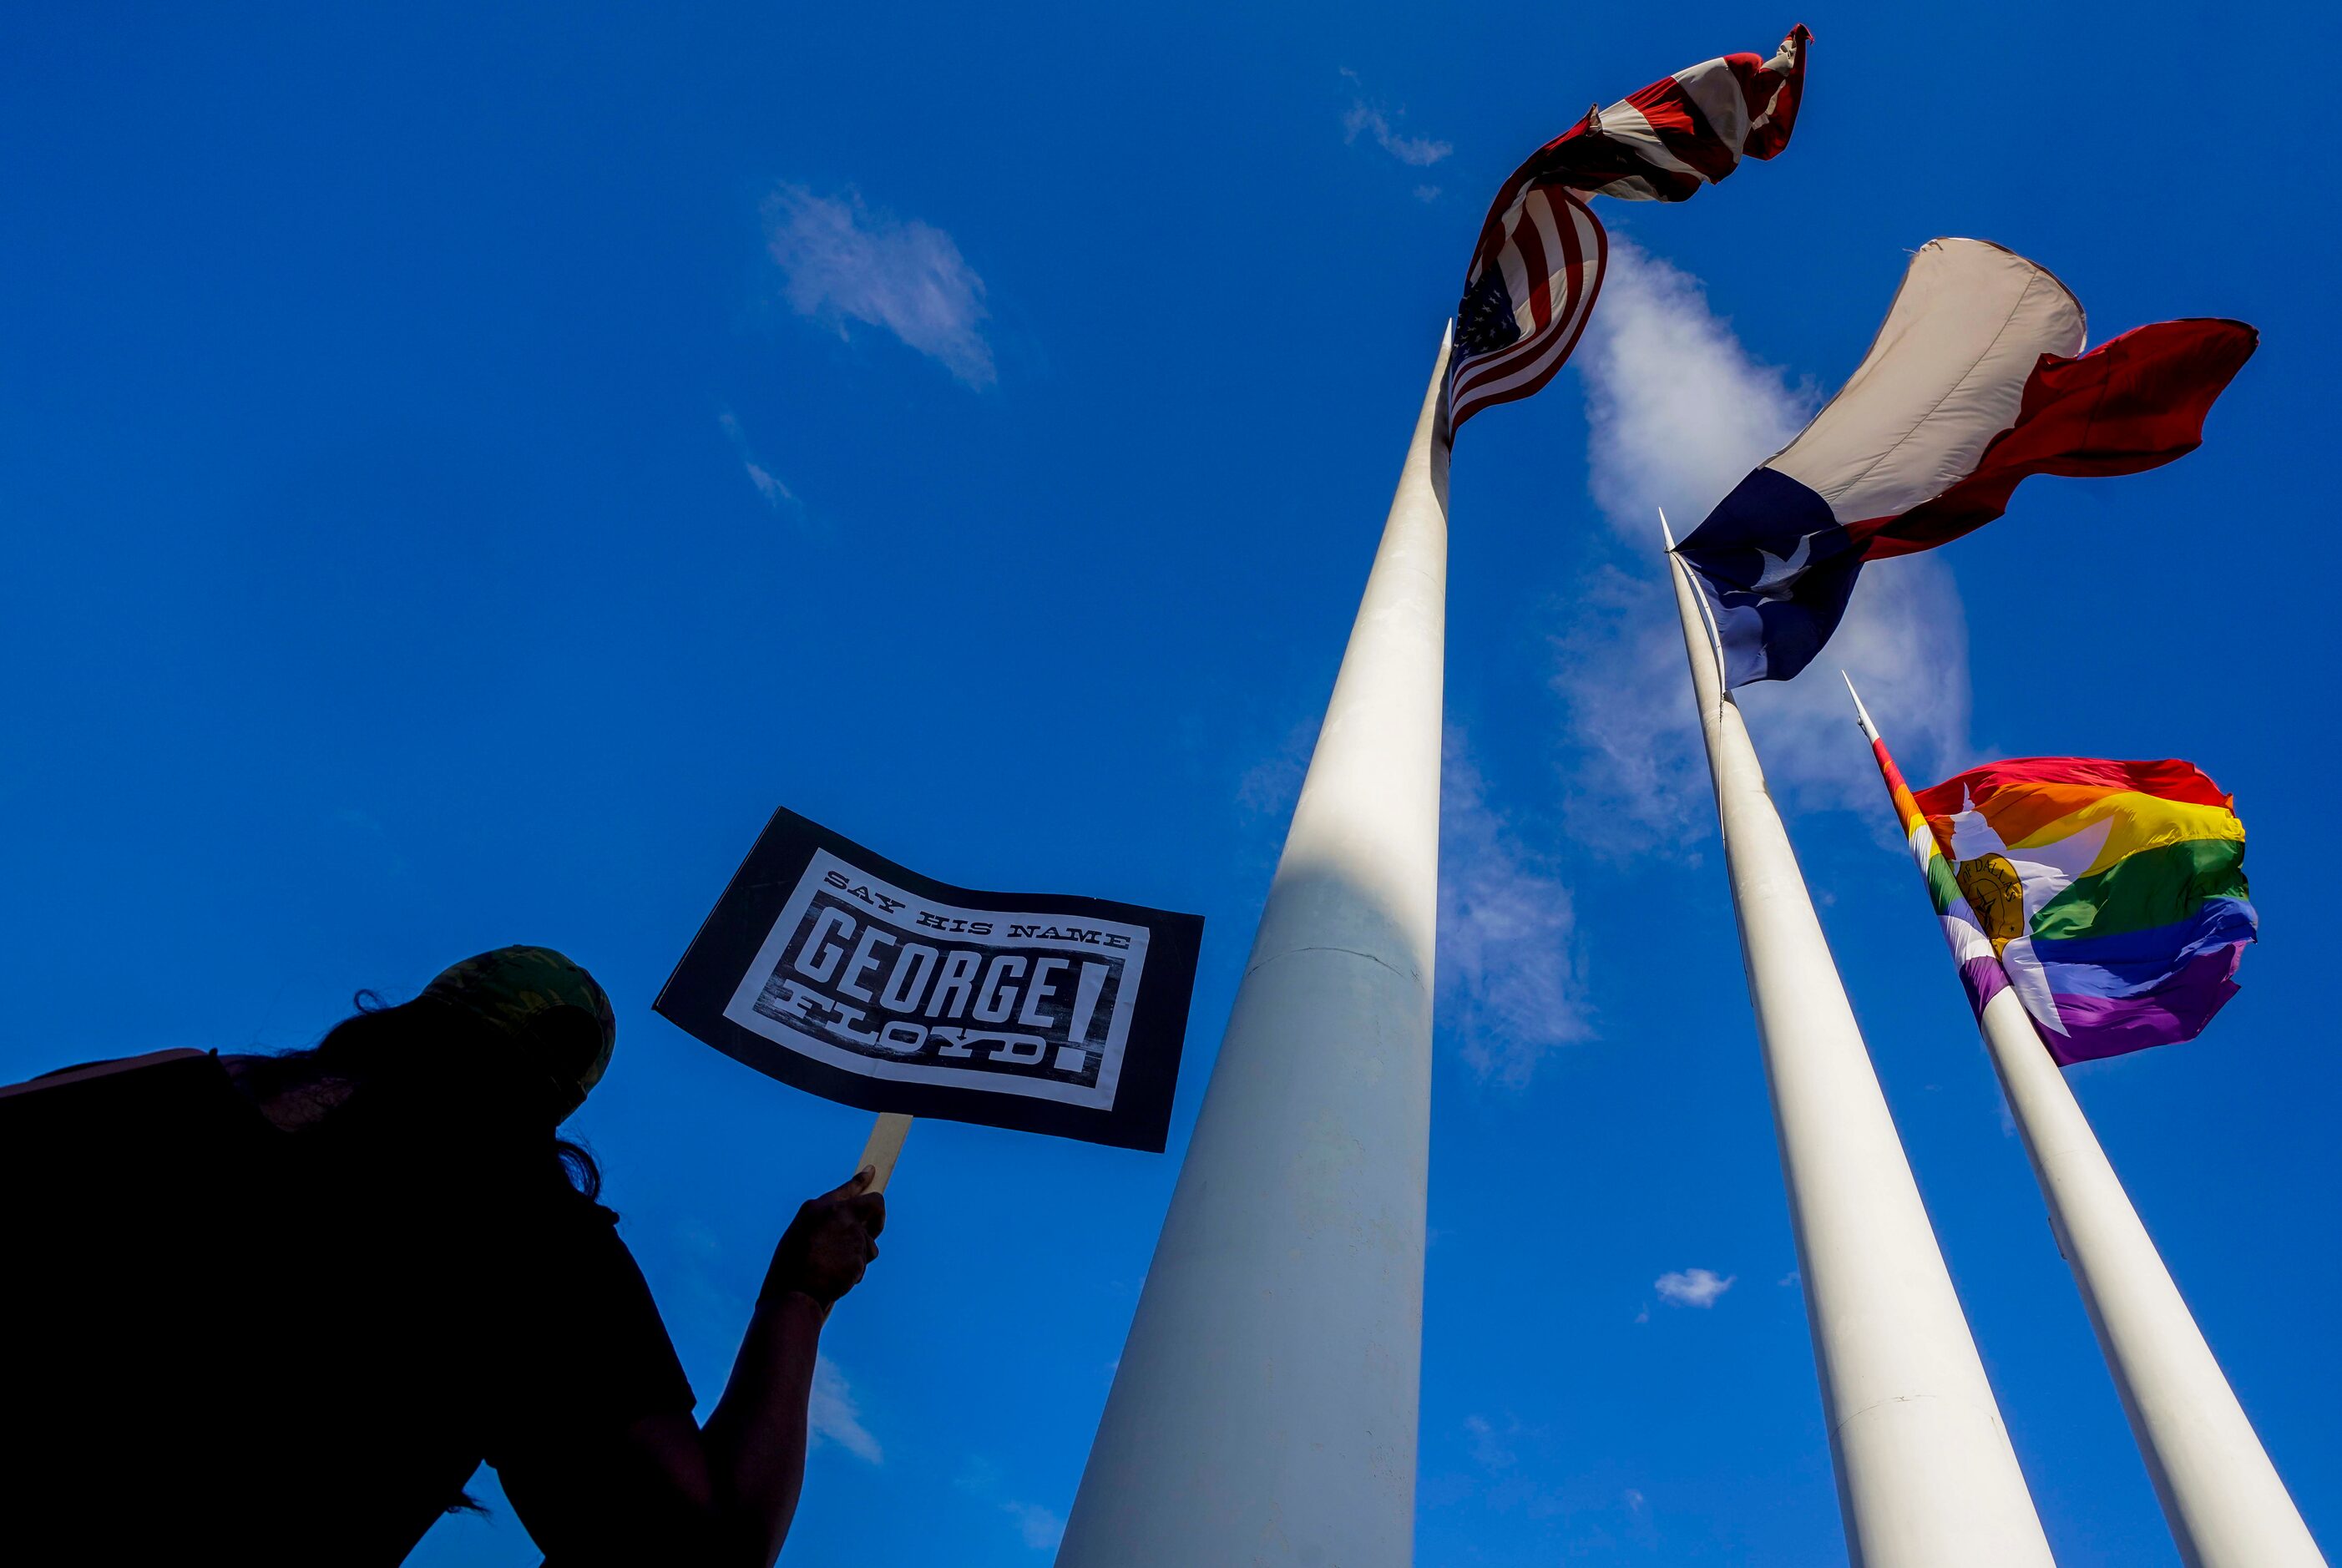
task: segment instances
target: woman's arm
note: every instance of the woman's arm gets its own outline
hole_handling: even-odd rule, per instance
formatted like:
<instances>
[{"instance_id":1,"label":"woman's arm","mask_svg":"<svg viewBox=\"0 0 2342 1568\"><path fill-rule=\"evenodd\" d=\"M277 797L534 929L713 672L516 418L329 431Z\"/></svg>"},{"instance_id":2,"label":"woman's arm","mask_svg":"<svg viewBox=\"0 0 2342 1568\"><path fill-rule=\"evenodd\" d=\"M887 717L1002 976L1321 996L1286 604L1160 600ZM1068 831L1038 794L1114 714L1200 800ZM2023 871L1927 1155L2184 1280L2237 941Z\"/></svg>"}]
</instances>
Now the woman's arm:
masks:
<instances>
[{"instance_id":1,"label":"woman's arm","mask_svg":"<svg viewBox=\"0 0 2342 1568\"><path fill-rule=\"evenodd\" d=\"M807 1413L821 1329L833 1304L861 1280L885 1222L884 1198L865 1190L873 1173L866 1169L840 1188L806 1203L781 1238L722 1398L702 1429L686 1411L646 1417L630 1426L616 1443L561 1443L500 1472L509 1498L553 1565L635 1559L652 1552L659 1561L770 1568L779 1553L799 1499L808 1438Z\"/></svg>"},{"instance_id":2,"label":"woman's arm","mask_svg":"<svg viewBox=\"0 0 2342 1568\"><path fill-rule=\"evenodd\" d=\"M838 1189L804 1204L780 1242L725 1393L701 1434L714 1481L760 1568L775 1562L798 1503L808 1438L808 1408L821 1328L834 1303L856 1284L878 1251L875 1239L885 1226L884 1197L864 1191L875 1173L866 1168Z\"/></svg>"}]
</instances>

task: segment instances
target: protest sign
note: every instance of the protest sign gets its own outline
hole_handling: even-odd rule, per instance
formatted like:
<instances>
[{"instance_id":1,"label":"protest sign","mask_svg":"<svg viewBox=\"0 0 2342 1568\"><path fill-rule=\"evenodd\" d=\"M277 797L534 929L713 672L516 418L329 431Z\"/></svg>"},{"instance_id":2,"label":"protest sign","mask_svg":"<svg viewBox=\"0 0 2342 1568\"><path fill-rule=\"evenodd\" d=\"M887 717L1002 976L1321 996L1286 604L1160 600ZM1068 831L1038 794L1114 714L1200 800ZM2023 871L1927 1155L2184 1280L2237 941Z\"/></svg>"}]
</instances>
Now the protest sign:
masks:
<instances>
[{"instance_id":1,"label":"protest sign","mask_svg":"<svg viewBox=\"0 0 2342 1568\"><path fill-rule=\"evenodd\" d=\"M1157 1152L1164 1149L1203 924L1201 917L1080 896L986 893L952 886L916 874L785 809L775 814L660 994L656 1010L702 1041L785 1083L865 1110L958 1120Z\"/></svg>"}]
</instances>

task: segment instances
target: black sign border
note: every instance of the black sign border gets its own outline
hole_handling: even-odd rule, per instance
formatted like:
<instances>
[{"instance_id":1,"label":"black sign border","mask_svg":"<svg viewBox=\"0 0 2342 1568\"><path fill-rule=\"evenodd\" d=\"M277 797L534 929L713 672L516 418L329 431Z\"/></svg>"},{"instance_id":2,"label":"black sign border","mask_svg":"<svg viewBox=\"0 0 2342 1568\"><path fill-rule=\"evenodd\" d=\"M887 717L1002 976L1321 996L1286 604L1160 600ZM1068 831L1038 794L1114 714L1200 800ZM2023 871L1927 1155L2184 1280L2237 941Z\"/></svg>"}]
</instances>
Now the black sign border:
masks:
<instances>
[{"instance_id":1,"label":"black sign border","mask_svg":"<svg viewBox=\"0 0 2342 1568\"><path fill-rule=\"evenodd\" d=\"M1199 954L1204 917L1078 895L987 892L961 887L922 875L784 807L776 811L658 994L653 1009L696 1038L770 1078L859 1109L953 1120L1156 1153L1165 1151ZM1103 1110L1004 1092L874 1078L846 1071L791 1051L725 1016L725 1010L817 851L823 850L926 898L966 907L1112 920L1148 928L1147 953L1126 1039L1114 1107Z\"/></svg>"}]
</instances>

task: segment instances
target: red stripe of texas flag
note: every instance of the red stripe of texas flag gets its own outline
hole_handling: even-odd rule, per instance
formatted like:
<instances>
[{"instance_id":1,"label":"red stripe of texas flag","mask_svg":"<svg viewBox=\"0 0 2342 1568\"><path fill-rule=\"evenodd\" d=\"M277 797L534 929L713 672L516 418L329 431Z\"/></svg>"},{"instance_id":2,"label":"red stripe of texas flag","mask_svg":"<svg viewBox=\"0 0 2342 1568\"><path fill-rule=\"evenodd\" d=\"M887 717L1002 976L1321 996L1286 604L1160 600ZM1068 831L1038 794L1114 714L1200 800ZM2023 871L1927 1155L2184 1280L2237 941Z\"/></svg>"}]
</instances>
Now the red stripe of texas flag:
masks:
<instances>
[{"instance_id":1,"label":"red stripe of texas flag","mask_svg":"<svg viewBox=\"0 0 2342 1568\"><path fill-rule=\"evenodd\" d=\"M2161 322L2132 330L2076 358L2044 354L2027 380L2016 424L1988 443L1975 471L1938 495L1898 515L1850 522L1846 526L1865 561L1932 549L2002 515L2017 484L2034 473L2090 477L2137 473L2173 461L2199 446L2209 407L2257 348L2257 333L2244 323L2219 317Z\"/></svg>"}]
</instances>

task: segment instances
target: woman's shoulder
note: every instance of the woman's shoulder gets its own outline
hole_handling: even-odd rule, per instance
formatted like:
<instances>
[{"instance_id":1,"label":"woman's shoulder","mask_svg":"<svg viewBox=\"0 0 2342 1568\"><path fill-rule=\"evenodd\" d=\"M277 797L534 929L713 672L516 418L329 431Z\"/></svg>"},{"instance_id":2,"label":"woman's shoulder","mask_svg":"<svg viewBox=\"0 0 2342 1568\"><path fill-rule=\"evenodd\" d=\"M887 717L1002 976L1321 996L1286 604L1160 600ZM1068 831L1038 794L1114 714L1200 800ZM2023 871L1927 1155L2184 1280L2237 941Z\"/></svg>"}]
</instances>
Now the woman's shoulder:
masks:
<instances>
[{"instance_id":1,"label":"woman's shoulder","mask_svg":"<svg viewBox=\"0 0 2342 1568\"><path fill-rule=\"evenodd\" d=\"M216 1135L242 1136L255 1129L259 1119L239 1094L217 1054L185 1048L75 1064L0 1089L0 1139L21 1149L35 1143L56 1145L161 1138L172 1144L200 1144Z\"/></svg>"},{"instance_id":2,"label":"woman's shoulder","mask_svg":"<svg viewBox=\"0 0 2342 1568\"><path fill-rule=\"evenodd\" d=\"M95 1085L119 1087L128 1084L130 1074L147 1074L138 1081L143 1084L159 1081L155 1069L174 1069L167 1075L174 1083L193 1074L200 1075L225 1074L224 1066L218 1054L186 1048L173 1048L126 1057L96 1060L55 1069L21 1083L0 1086L0 1103Z\"/></svg>"}]
</instances>

